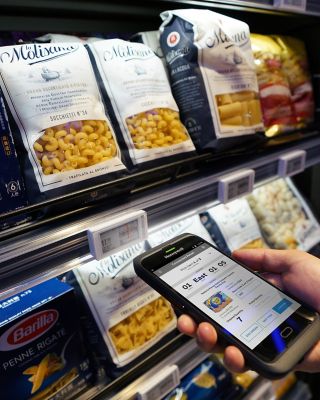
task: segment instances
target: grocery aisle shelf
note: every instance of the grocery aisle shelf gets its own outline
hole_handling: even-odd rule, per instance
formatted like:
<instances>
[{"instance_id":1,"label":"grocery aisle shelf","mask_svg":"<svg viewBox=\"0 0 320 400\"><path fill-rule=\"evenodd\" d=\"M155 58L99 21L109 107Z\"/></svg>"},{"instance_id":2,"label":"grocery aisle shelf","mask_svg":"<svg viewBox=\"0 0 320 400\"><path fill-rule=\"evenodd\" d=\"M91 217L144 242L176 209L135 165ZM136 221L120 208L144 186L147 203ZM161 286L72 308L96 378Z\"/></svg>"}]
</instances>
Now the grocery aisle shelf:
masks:
<instances>
[{"instance_id":1,"label":"grocery aisle shelf","mask_svg":"<svg viewBox=\"0 0 320 400\"><path fill-rule=\"evenodd\" d=\"M190 213L198 212L217 202L218 186L219 179L223 176L247 168L255 170L255 183L259 184L277 177L278 164L280 156L297 149L302 149L306 151L306 167L312 166L320 162L320 136L316 133L315 137L289 144L284 147L255 155L224 158L219 167L219 159L212 164L205 157L203 161L205 168L193 171L193 175L183 177L179 180L164 180L164 183L155 188L141 187L134 188L129 195L124 195L122 203L116 198L112 206L108 207L112 200L105 200L104 209L92 207L93 211L62 219L55 223L46 223L41 227L32 231L32 240L30 240L30 233L16 234L13 238L5 239L0 242L0 285L1 297L7 296L34 284L59 274L76 266L78 257L86 257L90 260L87 236L87 229L107 220L111 217L130 210L145 210L148 216L149 228L168 220Z\"/></svg>"}]
</instances>

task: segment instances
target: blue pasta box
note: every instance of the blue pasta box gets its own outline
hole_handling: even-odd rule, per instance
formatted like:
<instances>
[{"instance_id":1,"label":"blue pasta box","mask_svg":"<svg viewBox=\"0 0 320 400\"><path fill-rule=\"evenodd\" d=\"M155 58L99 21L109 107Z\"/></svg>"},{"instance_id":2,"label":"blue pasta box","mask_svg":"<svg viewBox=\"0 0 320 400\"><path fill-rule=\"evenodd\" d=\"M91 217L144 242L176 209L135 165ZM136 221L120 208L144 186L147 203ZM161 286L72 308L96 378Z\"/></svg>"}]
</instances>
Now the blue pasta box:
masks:
<instances>
[{"instance_id":1,"label":"blue pasta box","mask_svg":"<svg viewBox=\"0 0 320 400\"><path fill-rule=\"evenodd\" d=\"M27 205L27 200L23 180L20 171L20 167L12 136L9 125L4 103L2 96L2 92L0 90L0 163L1 167L0 172L0 215L10 211L13 211L21 208ZM19 217L11 218L2 223L0 220L0 230L25 221L25 217Z\"/></svg>"},{"instance_id":2,"label":"blue pasta box","mask_svg":"<svg viewBox=\"0 0 320 400\"><path fill-rule=\"evenodd\" d=\"M79 321L76 311L74 292L70 286L56 279L52 279L0 302L0 376L1 400L61 400L65 400L84 390L89 386L91 377L90 365L84 351L80 332Z\"/></svg>"}]
</instances>

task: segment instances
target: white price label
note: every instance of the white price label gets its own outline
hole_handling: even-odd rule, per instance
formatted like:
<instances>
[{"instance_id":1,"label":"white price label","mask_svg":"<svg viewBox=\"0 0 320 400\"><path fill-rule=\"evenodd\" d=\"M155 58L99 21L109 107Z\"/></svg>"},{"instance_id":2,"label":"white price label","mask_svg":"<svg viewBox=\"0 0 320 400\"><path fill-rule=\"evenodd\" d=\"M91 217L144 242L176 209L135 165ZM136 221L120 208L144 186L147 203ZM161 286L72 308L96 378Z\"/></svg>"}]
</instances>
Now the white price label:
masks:
<instances>
[{"instance_id":1,"label":"white price label","mask_svg":"<svg viewBox=\"0 0 320 400\"><path fill-rule=\"evenodd\" d=\"M243 196L252 192L254 183L255 171L251 169L247 169L245 170L241 170L221 178L218 184L218 200L222 203L226 203L231 201L239 197Z\"/></svg>"},{"instance_id":2,"label":"white price label","mask_svg":"<svg viewBox=\"0 0 320 400\"><path fill-rule=\"evenodd\" d=\"M302 150L296 150L298 151L293 151L284 155L280 157L278 167L278 175L281 177L288 177L303 171L305 169L306 157L306 151Z\"/></svg>"},{"instance_id":3,"label":"white price label","mask_svg":"<svg viewBox=\"0 0 320 400\"><path fill-rule=\"evenodd\" d=\"M306 9L306 0L274 0L274 6L279 8L297 11L305 11Z\"/></svg>"},{"instance_id":4,"label":"white price label","mask_svg":"<svg viewBox=\"0 0 320 400\"><path fill-rule=\"evenodd\" d=\"M93 256L96 260L100 260L112 254L146 239L148 234L147 213L142 210L127 212L114 218L107 219L102 223L92 228L88 229L87 233L90 251Z\"/></svg>"},{"instance_id":5,"label":"white price label","mask_svg":"<svg viewBox=\"0 0 320 400\"><path fill-rule=\"evenodd\" d=\"M157 374L151 379L146 382L141 384L138 391L137 395L137 399L142 400L160 400L176 387L180 384L180 376L178 367L176 365L172 365L164 368Z\"/></svg>"}]
</instances>

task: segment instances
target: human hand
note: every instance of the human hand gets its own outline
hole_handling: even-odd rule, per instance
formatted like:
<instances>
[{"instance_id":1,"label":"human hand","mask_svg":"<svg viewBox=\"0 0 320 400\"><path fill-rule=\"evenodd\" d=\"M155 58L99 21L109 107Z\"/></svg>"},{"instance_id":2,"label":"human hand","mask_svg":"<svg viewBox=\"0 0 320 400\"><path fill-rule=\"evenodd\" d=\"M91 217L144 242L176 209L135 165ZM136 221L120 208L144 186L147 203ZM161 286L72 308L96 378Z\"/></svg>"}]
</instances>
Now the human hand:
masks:
<instances>
[{"instance_id":1,"label":"human hand","mask_svg":"<svg viewBox=\"0 0 320 400\"><path fill-rule=\"evenodd\" d=\"M320 313L320 260L310 254L297 250L280 250L256 249L254 250L238 250L233 253L233 257L247 266L263 274L263 276L276 286L285 291L292 294L299 299L300 298ZM182 315L178 320L178 329L183 333L197 338L198 343L202 350L209 352L220 352L224 351L224 362L227 368L234 372L242 372L246 369L244 356L238 348L234 346L227 346L225 349L219 348L217 332L211 324L204 322L197 325L188 315ZM320 371L320 342L319 340L306 355L301 363L296 366L296 370L311 372L315 372Z\"/></svg>"}]
</instances>

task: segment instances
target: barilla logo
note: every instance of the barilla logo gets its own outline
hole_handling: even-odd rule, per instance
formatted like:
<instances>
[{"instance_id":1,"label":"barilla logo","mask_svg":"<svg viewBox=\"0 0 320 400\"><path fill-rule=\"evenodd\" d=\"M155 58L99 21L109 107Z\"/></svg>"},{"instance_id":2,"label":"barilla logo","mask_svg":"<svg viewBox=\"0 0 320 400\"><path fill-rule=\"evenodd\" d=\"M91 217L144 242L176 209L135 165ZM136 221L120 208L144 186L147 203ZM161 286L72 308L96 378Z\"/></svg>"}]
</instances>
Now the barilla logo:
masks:
<instances>
[{"instance_id":1,"label":"barilla logo","mask_svg":"<svg viewBox=\"0 0 320 400\"><path fill-rule=\"evenodd\" d=\"M131 45L125 45L120 44L116 45L113 45L111 49L104 51L103 57L106 62L111 61L116 58L121 58L127 61L138 59L140 60L153 58L155 55L153 51L147 47L143 45L139 44Z\"/></svg>"},{"instance_id":2,"label":"barilla logo","mask_svg":"<svg viewBox=\"0 0 320 400\"><path fill-rule=\"evenodd\" d=\"M0 351L10 351L21 347L33 341L42 335L55 325L59 317L58 311L53 309L49 309L37 313L24 319L16 324L3 334L0 338Z\"/></svg>"},{"instance_id":3,"label":"barilla logo","mask_svg":"<svg viewBox=\"0 0 320 400\"><path fill-rule=\"evenodd\" d=\"M8 47L7 46L6 50L0 53L0 62L5 64L6 63L12 63L21 61L29 61L29 65L43 62L64 56L75 51L79 48L79 45L74 45L76 44L62 46L60 45L50 45L32 44L30 45L24 45Z\"/></svg>"}]
</instances>

